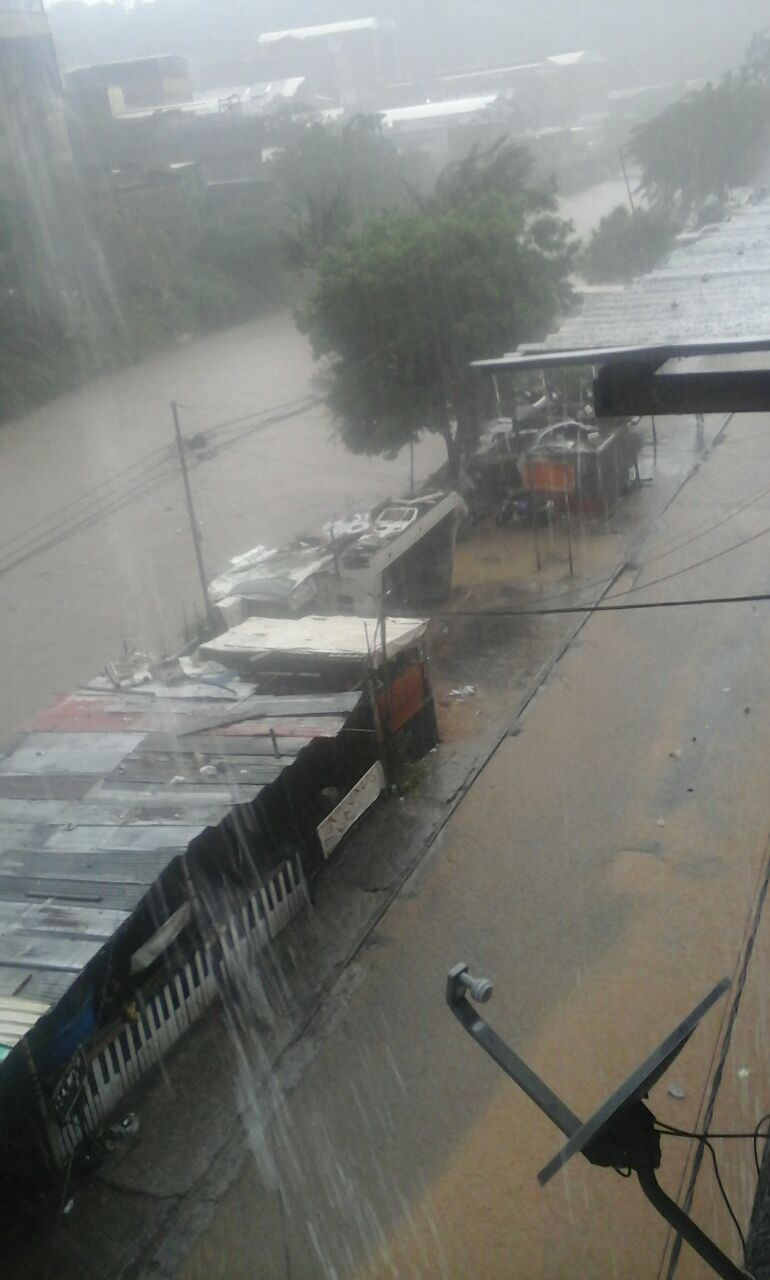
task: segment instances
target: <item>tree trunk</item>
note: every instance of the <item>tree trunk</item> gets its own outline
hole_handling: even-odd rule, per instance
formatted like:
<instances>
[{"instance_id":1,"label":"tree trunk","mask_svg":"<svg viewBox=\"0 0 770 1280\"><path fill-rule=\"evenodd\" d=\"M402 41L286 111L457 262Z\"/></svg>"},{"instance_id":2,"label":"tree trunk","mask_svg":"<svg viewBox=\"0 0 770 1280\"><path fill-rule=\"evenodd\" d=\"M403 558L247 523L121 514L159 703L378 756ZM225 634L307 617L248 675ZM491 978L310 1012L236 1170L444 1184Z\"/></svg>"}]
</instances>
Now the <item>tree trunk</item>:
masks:
<instances>
[{"instance_id":1,"label":"tree trunk","mask_svg":"<svg viewBox=\"0 0 770 1280\"><path fill-rule=\"evenodd\" d=\"M451 483L456 483L459 478L461 456L461 450L457 438L452 432L451 426L447 420L438 430L446 445L448 457L448 477Z\"/></svg>"},{"instance_id":2,"label":"tree trunk","mask_svg":"<svg viewBox=\"0 0 770 1280\"><path fill-rule=\"evenodd\" d=\"M456 442L461 458L466 459L477 447L480 435L480 424L475 410L463 408L458 410L456 437Z\"/></svg>"}]
</instances>

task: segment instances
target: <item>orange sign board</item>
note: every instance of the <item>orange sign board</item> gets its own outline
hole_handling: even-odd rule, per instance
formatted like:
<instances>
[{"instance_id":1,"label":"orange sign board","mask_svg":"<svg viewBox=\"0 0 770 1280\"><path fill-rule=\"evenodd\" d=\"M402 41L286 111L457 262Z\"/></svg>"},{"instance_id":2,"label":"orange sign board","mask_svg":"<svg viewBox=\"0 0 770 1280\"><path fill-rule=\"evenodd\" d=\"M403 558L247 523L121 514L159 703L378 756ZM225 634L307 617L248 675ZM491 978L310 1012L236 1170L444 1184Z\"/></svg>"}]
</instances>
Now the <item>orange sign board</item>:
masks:
<instances>
[{"instance_id":1,"label":"orange sign board","mask_svg":"<svg viewBox=\"0 0 770 1280\"><path fill-rule=\"evenodd\" d=\"M424 691L422 667L417 663L397 675L390 684L387 691L380 694L377 699L379 713L386 728L393 734L421 710L424 700Z\"/></svg>"},{"instance_id":2,"label":"orange sign board","mask_svg":"<svg viewBox=\"0 0 770 1280\"><path fill-rule=\"evenodd\" d=\"M574 464L555 461L536 460L526 464L524 477L525 485L539 492L558 493L575 493L575 469Z\"/></svg>"}]
</instances>

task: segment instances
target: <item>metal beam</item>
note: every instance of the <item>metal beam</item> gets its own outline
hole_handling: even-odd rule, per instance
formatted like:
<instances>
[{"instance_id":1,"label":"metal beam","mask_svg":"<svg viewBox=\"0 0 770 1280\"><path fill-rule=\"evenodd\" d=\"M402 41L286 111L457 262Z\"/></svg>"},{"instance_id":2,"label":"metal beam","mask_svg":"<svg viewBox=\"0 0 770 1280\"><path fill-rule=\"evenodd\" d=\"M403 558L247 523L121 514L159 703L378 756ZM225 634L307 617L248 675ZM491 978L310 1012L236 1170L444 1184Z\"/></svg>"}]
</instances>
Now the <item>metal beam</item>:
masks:
<instances>
[{"instance_id":1,"label":"metal beam","mask_svg":"<svg viewBox=\"0 0 770 1280\"><path fill-rule=\"evenodd\" d=\"M757 336L749 338L706 339L698 341L596 348L549 349L523 345L518 350L497 358L474 361L472 366L488 373L511 372L556 367L641 363L658 367L667 360L692 357L727 355L756 352L770 352L770 336Z\"/></svg>"},{"instance_id":2,"label":"metal beam","mask_svg":"<svg viewBox=\"0 0 770 1280\"><path fill-rule=\"evenodd\" d=\"M472 366L486 373L512 373L568 367L591 367L594 371L594 405L597 418L632 416L699 414L770 411L770 361L758 359L755 367L738 369L719 368L687 368L687 361L755 353L759 356L770 354L770 336L745 339L726 339L641 346L560 350L532 350L525 347L497 359L478 361ZM670 361L682 361L680 368L667 367Z\"/></svg>"},{"instance_id":3,"label":"metal beam","mask_svg":"<svg viewBox=\"0 0 770 1280\"><path fill-rule=\"evenodd\" d=\"M609 364L599 367L594 379L594 405L597 418L632 415L644 416L672 414L770 412L770 369L760 369L681 372L657 371L648 365Z\"/></svg>"}]
</instances>

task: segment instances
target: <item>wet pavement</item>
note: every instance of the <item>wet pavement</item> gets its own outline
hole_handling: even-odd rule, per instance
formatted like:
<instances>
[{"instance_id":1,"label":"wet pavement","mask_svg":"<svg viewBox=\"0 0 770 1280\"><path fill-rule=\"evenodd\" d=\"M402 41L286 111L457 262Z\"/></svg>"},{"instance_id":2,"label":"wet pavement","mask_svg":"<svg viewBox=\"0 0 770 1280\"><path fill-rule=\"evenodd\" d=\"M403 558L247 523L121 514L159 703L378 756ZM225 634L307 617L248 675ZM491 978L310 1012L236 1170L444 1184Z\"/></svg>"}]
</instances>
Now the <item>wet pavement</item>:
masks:
<instances>
[{"instance_id":1,"label":"wet pavement","mask_svg":"<svg viewBox=\"0 0 770 1280\"><path fill-rule=\"evenodd\" d=\"M696 609L570 619L539 618L520 630L486 637L478 699L442 709L442 717L470 716L435 757L420 792L380 810L349 843L320 892L316 909L289 931L272 959L279 980L251 992L235 1026L213 1015L140 1094L141 1136L107 1164L91 1187L77 1188L75 1211L40 1248L60 1276L270 1276L539 1276L586 1275L655 1275L665 1236L631 1183L575 1164L543 1194L533 1176L558 1145L558 1137L465 1038L442 1004L446 968L463 958L497 982L490 1017L578 1112L589 1112L737 958L769 817L761 783L768 730L762 647L768 641L764 606L735 606L713 614ZM692 431L684 424L670 437L658 484L631 498L616 528L594 534L633 565L606 593L634 588L634 600L742 590L763 582L762 540L644 592L644 585L709 557L770 524L757 419L733 420L687 483L679 487L692 462ZM754 965L716 1111L721 1124L751 1128L767 1106L762 1092L767 1023ZM685 1099L662 1098L661 1115L678 1124L694 1123L719 1023L717 1011L676 1066ZM750 1152L728 1143L726 1170L746 1221L752 1190ZM697 1206L709 1228L730 1239L708 1178L701 1176ZM665 1184L674 1188L688 1149L666 1151ZM467 619L466 666L457 658L456 678L469 680L474 654L473 621ZM605 553L593 549L581 581L606 578ZM660 516L656 535L640 546L645 502ZM40 1264L26 1246L18 1274L39 1274ZM547 583L545 592L574 588L567 580Z\"/></svg>"},{"instance_id":2,"label":"wet pavement","mask_svg":"<svg viewBox=\"0 0 770 1280\"><path fill-rule=\"evenodd\" d=\"M534 1175L559 1146L559 1136L458 1029L442 1002L448 966L463 959L496 982L488 1016L580 1115L590 1112L722 975L736 975L763 871L770 814L765 770L770 737L766 658L770 630L765 603L593 616L511 736L505 739L450 820L433 855L382 920L350 982L317 1032L317 1052L296 1082L288 1080L273 1120L261 1113L257 1070L251 1130L254 1151L181 1273L188 1280L212 1276L466 1277L656 1276L668 1235L634 1184L576 1161L543 1192ZM727 555L726 548L770 526L770 490L763 491L752 443L761 421L744 418L732 421L722 443L686 485L645 547L646 559L670 549L667 558L623 575L611 594L632 590L638 601L766 591L766 550L761 538ZM768 1010L762 975L768 956L767 920L763 917L718 1096L713 1127L750 1128L767 1109ZM652 1098L659 1115L684 1128L697 1125L726 1011L715 1010ZM740 1217L746 1223L754 1185L749 1147L727 1143L722 1165ZM734 1254L730 1225L705 1165L697 1182L695 1213ZM688 1144L668 1142L661 1181L674 1192L688 1157ZM684 1250L676 1276L702 1276L704 1267ZM715 529L712 525L754 492L756 502ZM685 1096L674 1100L665 1090L674 1081Z\"/></svg>"}]
</instances>

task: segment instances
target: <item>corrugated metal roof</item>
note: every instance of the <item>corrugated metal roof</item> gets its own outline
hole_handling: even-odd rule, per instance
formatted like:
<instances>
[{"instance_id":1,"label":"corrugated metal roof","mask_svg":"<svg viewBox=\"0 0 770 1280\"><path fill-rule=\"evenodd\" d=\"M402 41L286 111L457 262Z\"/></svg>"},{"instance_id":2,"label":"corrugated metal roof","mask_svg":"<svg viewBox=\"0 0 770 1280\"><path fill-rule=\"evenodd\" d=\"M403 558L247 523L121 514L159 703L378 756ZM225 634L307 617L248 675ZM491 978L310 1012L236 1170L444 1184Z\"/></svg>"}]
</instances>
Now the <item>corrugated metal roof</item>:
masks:
<instances>
[{"instance_id":1,"label":"corrugated metal roof","mask_svg":"<svg viewBox=\"0 0 770 1280\"><path fill-rule=\"evenodd\" d=\"M607 60L596 50L582 50L555 55L550 55L545 59L549 63L561 67L603 65Z\"/></svg>"},{"instance_id":2,"label":"corrugated metal roof","mask_svg":"<svg viewBox=\"0 0 770 1280\"><path fill-rule=\"evenodd\" d=\"M770 202L738 207L722 225L705 227L695 239L674 249L658 268L621 289L594 290L583 296L581 307L541 343L521 345L521 352L601 347L654 345L710 339L747 338L770 334Z\"/></svg>"},{"instance_id":3,"label":"corrugated metal roof","mask_svg":"<svg viewBox=\"0 0 770 1280\"><path fill-rule=\"evenodd\" d=\"M402 123L446 118L462 115L473 114L487 109L496 102L498 95L494 94L477 95L456 99L417 104L385 110L381 114L384 125L388 127Z\"/></svg>"},{"instance_id":4,"label":"corrugated metal roof","mask_svg":"<svg viewBox=\"0 0 770 1280\"><path fill-rule=\"evenodd\" d=\"M261 33L257 42L262 45L274 43L286 39L302 40L325 37L365 30L375 30L391 24L373 17L369 17L294 29L288 29Z\"/></svg>"},{"instance_id":5,"label":"corrugated metal roof","mask_svg":"<svg viewBox=\"0 0 770 1280\"><path fill-rule=\"evenodd\" d=\"M4 1058L3 1050L12 1048L34 1025L37 1020L47 1011L47 1004L40 1001L26 1001L20 998L0 995L0 1062Z\"/></svg>"},{"instance_id":6,"label":"corrugated metal roof","mask_svg":"<svg viewBox=\"0 0 770 1280\"><path fill-rule=\"evenodd\" d=\"M8 1046L67 991L77 975L128 917L161 871L203 830L220 822L235 804L252 801L263 786L274 780L313 738L336 736L361 698L358 692L295 697L264 696L232 675L208 677L202 673L167 684L153 678L116 689L103 677L71 696L61 698L0 753L0 1043Z\"/></svg>"}]
</instances>

